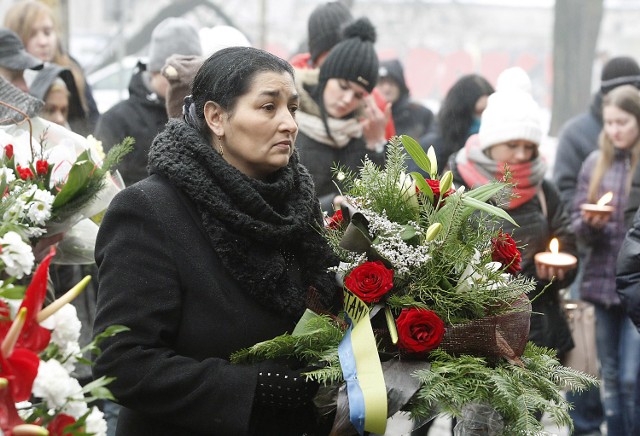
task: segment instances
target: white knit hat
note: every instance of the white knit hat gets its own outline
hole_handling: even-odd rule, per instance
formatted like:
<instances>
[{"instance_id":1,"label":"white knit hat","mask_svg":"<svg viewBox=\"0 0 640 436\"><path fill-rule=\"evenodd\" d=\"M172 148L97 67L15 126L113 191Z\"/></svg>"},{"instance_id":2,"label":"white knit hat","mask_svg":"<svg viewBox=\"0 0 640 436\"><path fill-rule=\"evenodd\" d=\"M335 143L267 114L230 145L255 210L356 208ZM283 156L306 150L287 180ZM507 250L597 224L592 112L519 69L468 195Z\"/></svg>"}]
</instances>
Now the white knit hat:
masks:
<instances>
[{"instance_id":1,"label":"white knit hat","mask_svg":"<svg viewBox=\"0 0 640 436\"><path fill-rule=\"evenodd\" d=\"M482 148L486 149L494 145L514 140L526 140L539 145L542 138L542 132L540 108L529 93L517 87L510 87L497 91L489 96L486 108L482 114L479 132L479 141Z\"/></svg>"},{"instance_id":2,"label":"white knit hat","mask_svg":"<svg viewBox=\"0 0 640 436\"><path fill-rule=\"evenodd\" d=\"M216 52L224 48L237 46L250 47L251 43L241 31L234 27L226 25L218 25L209 28L205 27L200 29L199 34L203 57L207 58Z\"/></svg>"},{"instance_id":3,"label":"white knit hat","mask_svg":"<svg viewBox=\"0 0 640 436\"><path fill-rule=\"evenodd\" d=\"M532 86L531 79L522 67L515 66L503 70L498 77L496 83L496 91L512 89L516 88L531 94L532 92Z\"/></svg>"}]
</instances>

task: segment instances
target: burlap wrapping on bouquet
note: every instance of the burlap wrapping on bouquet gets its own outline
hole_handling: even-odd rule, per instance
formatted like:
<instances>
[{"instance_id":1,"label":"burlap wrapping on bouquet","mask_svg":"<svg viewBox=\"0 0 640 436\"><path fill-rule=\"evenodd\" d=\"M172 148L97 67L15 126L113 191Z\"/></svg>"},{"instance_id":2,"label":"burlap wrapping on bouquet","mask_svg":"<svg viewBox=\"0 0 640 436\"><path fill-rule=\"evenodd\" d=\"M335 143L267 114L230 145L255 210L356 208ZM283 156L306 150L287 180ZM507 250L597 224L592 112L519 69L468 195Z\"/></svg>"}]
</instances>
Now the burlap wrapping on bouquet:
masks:
<instances>
[{"instance_id":1,"label":"burlap wrapping on bouquet","mask_svg":"<svg viewBox=\"0 0 640 436\"><path fill-rule=\"evenodd\" d=\"M464 324L447 326L443 340L439 347L451 355L464 354L487 357L503 357L513 363L521 364L519 357L523 354L528 338L530 324L531 304L525 296L514 304L516 311L474 320Z\"/></svg>"}]
</instances>

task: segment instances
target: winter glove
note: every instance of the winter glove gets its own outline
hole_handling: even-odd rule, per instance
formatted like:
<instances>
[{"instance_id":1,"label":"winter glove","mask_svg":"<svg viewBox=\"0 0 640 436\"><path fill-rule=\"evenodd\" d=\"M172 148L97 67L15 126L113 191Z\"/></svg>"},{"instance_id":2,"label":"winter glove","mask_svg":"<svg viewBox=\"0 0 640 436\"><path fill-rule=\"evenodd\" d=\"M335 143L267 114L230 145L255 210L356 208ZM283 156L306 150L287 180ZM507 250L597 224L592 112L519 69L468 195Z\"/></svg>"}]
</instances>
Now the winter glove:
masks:
<instances>
[{"instance_id":1,"label":"winter glove","mask_svg":"<svg viewBox=\"0 0 640 436\"><path fill-rule=\"evenodd\" d=\"M313 370L313 368L306 368L295 370L272 360L268 360L259 364L258 369L258 381L256 389L256 401L267 406L285 409L297 408L303 406L312 401L319 388L319 384L315 381L307 379L302 373Z\"/></svg>"}]
</instances>

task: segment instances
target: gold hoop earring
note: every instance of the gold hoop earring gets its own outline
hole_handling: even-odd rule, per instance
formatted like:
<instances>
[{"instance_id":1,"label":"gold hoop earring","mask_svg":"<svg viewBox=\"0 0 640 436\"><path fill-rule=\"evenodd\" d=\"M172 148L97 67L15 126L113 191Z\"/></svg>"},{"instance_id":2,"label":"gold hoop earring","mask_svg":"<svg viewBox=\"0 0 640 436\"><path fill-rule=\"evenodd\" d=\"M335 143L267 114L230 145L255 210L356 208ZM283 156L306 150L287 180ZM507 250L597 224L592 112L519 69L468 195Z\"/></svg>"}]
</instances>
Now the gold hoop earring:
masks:
<instances>
[{"instance_id":1,"label":"gold hoop earring","mask_svg":"<svg viewBox=\"0 0 640 436\"><path fill-rule=\"evenodd\" d=\"M220 136L218 136L219 146L218 152L220 156L223 156L224 154L224 150L222 144L222 137Z\"/></svg>"}]
</instances>

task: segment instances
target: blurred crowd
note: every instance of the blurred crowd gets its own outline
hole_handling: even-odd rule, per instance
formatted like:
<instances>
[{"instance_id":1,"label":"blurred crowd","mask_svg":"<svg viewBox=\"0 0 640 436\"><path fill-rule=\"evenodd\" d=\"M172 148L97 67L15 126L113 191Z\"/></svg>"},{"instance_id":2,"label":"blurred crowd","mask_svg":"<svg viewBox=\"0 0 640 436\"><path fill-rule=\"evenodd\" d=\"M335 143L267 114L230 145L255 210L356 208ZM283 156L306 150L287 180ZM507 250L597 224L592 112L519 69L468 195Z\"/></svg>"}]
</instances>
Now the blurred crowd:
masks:
<instances>
[{"instance_id":1,"label":"blurred crowd","mask_svg":"<svg viewBox=\"0 0 640 436\"><path fill-rule=\"evenodd\" d=\"M301 99L295 115L298 131L295 149L313 179L316 196L324 212L330 215L342 205L340 171L356 170L365 158L384 165L387 141L398 134L412 137L426 150L433 147L440 174L451 169L456 187L474 188L496 178L512 182L514 195L502 205L516 220L520 226L506 229L522 248L522 274L535 278L539 284L533 304L530 339L537 344L555 349L561 358L576 346L562 304L565 298L580 299L594 306L600 388L570 396L575 435L598 435L605 428L608 436L640 433L640 332L640 261L640 215L636 214L640 205L640 67L635 59L624 55L611 58L602 69L599 89L594 93L589 107L565 123L556 139L547 137L540 107L532 95L532 83L526 72L517 66L505 69L494 84L479 74L460 75L448 91L436 113L411 98L401 61L394 59L380 61L374 47L378 30L367 17L354 17L344 4L333 0L317 7L308 18L307 51L288 60L295 70L296 91ZM182 17L165 18L152 32L146 60L138 63L129 81L129 97L100 114L82 69L62 45L56 15L47 5L34 0L17 1L5 14L0 32L0 79L45 102L40 116L85 136L93 133L107 151L126 137L135 138L134 151L126 156L118 168L127 187L147 178L149 148L170 119L192 116L188 102L194 78L207 57L228 47L250 47L253 43L237 29L225 25L199 29ZM561 249L578 257L578 268L568 272L548 270L535 263L534 254L545 251L553 238L559 239ZM97 268L92 265L51 266L57 289L63 292L86 272ZM97 286L96 280L79 303L87 338L91 336ZM581 205L594 203L611 191L613 212L607 215L586 214ZM102 406L112 419L109 432L114 432L119 407L114 403ZM409 171L423 171L408 159ZM428 425L413 433L427 435Z\"/></svg>"}]
</instances>

